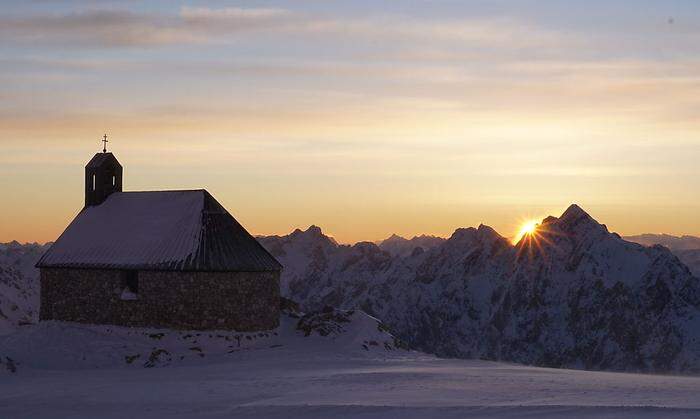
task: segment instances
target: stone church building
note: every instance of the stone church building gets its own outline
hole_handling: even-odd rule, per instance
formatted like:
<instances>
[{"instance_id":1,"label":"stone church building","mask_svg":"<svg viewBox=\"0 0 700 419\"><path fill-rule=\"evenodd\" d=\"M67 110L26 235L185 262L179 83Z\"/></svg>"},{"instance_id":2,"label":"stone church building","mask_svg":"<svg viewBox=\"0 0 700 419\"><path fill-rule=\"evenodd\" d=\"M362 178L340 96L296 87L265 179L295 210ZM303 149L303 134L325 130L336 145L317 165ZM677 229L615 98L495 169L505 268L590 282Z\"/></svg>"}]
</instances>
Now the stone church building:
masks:
<instances>
[{"instance_id":1,"label":"stone church building","mask_svg":"<svg viewBox=\"0 0 700 419\"><path fill-rule=\"evenodd\" d=\"M40 268L41 294L40 319L100 324L188 329L226 329L249 331L274 329L279 323L279 284L281 265L205 190L122 192L123 169L114 155L105 150L93 157L85 168L85 206L36 265Z\"/></svg>"}]
</instances>

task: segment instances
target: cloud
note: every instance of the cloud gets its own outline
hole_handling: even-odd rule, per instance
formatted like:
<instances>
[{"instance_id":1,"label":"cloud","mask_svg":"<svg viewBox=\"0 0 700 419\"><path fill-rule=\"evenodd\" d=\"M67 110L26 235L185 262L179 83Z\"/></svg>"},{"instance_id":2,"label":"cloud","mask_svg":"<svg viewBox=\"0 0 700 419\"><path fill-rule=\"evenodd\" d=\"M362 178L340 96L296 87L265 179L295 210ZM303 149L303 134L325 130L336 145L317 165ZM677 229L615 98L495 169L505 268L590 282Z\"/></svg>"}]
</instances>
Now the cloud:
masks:
<instances>
[{"instance_id":1,"label":"cloud","mask_svg":"<svg viewBox=\"0 0 700 419\"><path fill-rule=\"evenodd\" d=\"M167 18L151 15L137 14L126 11L113 11L96 11L59 15L36 15L24 17L0 17L0 36L4 43L12 42L35 45L39 44L73 46L119 46L154 45L194 41L193 35L174 29Z\"/></svg>"},{"instance_id":2,"label":"cloud","mask_svg":"<svg viewBox=\"0 0 700 419\"><path fill-rule=\"evenodd\" d=\"M348 132L344 136L361 135L366 127L382 136L403 128L405 121L419 121L423 125L400 131L406 136L432 135L433 130L462 133L464 124L485 128L474 135L515 138L524 127L534 127L545 136L560 137L573 127L583 130L616 122L620 125L672 129L684 135L697 127L700 62L693 56L662 60L657 57L593 56L586 53L596 49L583 38L512 18L433 18L379 15L342 19L279 8L229 8L183 7L168 15L117 11L95 11L67 14L0 17L0 43L33 40L32 46L53 43L64 46L145 47L234 42L246 37L244 52L257 52L257 37L274 43L262 43L265 54L189 55L173 49L164 54L66 54L62 58L28 49L19 55L0 59L0 84L6 86L4 108L47 116L68 104L108 112L121 112L154 127L165 121L130 109L164 106L221 107L223 115L210 111L207 126L220 127L235 114L242 127L229 127L240 133L273 119L301 135L316 135L322 125L324 133ZM174 126L189 118L201 123L199 116L188 111L174 118ZM29 120L15 128L21 132L34 126ZM51 94L38 93L37 85L48 86ZM237 109L254 102L256 109ZM13 127L12 116L0 115ZM321 119L334 122L323 126Z\"/></svg>"},{"instance_id":3,"label":"cloud","mask_svg":"<svg viewBox=\"0 0 700 419\"><path fill-rule=\"evenodd\" d=\"M34 46L47 45L69 47L124 47L178 45L231 42L243 35L262 32L280 35L306 37L316 41L359 41L375 43L409 43L414 46L423 44L446 43L462 48L552 48L572 43L560 33L512 18L425 19L405 16L373 16L341 19L333 17L311 15L280 8L250 8L228 7L223 8L183 7L176 13L147 13L122 10L98 10L61 14L39 14L0 17L0 44L17 43Z\"/></svg>"},{"instance_id":4,"label":"cloud","mask_svg":"<svg viewBox=\"0 0 700 419\"><path fill-rule=\"evenodd\" d=\"M237 21L244 20L249 20L272 19L282 17L287 17L293 14L289 10L278 8L243 8L231 7L216 9L201 7L194 8L184 6L180 12L180 16L184 19L190 21L201 21L208 24L211 20L233 20Z\"/></svg>"},{"instance_id":5,"label":"cloud","mask_svg":"<svg viewBox=\"0 0 700 419\"><path fill-rule=\"evenodd\" d=\"M487 18L458 18L437 20L409 18L402 16L377 16L360 19L316 20L307 22L300 30L312 33L322 33L379 41L411 41L419 44L450 43L462 49L466 47L493 48L506 48L549 47L560 46L572 40L560 33L517 19L505 17Z\"/></svg>"},{"instance_id":6,"label":"cloud","mask_svg":"<svg viewBox=\"0 0 700 419\"><path fill-rule=\"evenodd\" d=\"M178 15L138 13L129 11L109 10L102 10L65 14L51 14L24 16L0 17L0 43L17 43L35 46L40 44L70 47L125 47L171 45L201 43L211 41L216 35L274 27L281 20L289 19L293 14L283 9L243 8L208 9L204 8L183 8Z\"/></svg>"}]
</instances>

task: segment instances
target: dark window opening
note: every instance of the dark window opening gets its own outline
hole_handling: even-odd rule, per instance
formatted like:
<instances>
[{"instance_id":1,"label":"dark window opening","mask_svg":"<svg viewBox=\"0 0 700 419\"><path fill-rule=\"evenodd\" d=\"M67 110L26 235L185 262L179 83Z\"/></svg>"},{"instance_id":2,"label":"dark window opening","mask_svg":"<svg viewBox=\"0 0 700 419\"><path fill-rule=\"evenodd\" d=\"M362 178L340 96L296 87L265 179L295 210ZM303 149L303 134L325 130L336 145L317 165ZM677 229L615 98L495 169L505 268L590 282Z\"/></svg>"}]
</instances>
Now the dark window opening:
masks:
<instances>
[{"instance_id":1,"label":"dark window opening","mask_svg":"<svg viewBox=\"0 0 700 419\"><path fill-rule=\"evenodd\" d=\"M138 271L127 271L125 277L125 288L129 290L130 292L134 294L138 294Z\"/></svg>"},{"instance_id":2,"label":"dark window opening","mask_svg":"<svg viewBox=\"0 0 700 419\"><path fill-rule=\"evenodd\" d=\"M138 288L139 283L138 278L138 271L123 271L122 282L122 288L120 298L125 301L132 300L138 300Z\"/></svg>"}]
</instances>

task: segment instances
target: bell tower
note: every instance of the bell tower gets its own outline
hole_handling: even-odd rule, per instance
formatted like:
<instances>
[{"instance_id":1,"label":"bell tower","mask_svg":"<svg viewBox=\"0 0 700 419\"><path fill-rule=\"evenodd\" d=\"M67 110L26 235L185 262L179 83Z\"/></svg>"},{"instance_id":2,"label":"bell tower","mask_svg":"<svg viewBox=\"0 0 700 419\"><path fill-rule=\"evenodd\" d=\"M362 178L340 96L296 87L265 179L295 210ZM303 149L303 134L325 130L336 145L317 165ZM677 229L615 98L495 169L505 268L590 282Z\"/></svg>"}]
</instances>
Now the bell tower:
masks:
<instances>
[{"instance_id":1,"label":"bell tower","mask_svg":"<svg viewBox=\"0 0 700 419\"><path fill-rule=\"evenodd\" d=\"M88 163L85 167L85 206L92 206L101 204L110 194L122 191L122 184L123 168L114 155L106 150L107 137L105 133L103 141L104 144L102 153L97 153Z\"/></svg>"}]
</instances>

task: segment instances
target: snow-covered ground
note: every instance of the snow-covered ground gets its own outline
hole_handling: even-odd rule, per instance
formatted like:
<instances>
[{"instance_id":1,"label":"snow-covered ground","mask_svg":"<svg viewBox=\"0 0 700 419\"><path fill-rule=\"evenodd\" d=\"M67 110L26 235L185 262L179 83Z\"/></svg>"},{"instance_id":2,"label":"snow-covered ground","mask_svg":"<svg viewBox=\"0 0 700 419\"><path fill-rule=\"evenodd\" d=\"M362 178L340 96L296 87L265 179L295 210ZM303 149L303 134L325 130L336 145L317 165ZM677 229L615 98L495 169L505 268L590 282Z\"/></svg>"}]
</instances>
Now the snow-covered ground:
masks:
<instances>
[{"instance_id":1,"label":"snow-covered ground","mask_svg":"<svg viewBox=\"0 0 700 419\"><path fill-rule=\"evenodd\" d=\"M240 352L254 352L280 348L295 353L315 352L341 355L359 353L364 355L378 353L386 355L394 352L409 353L386 329L378 320L360 311L329 310L307 314L282 312L280 328L270 331L245 333L232 331L184 331L81 324L66 322L45 321L35 325L23 326L13 333L0 337L0 374L9 369L21 375L28 370L77 370L115 368L125 369L200 365L204 363L227 363L231 357Z\"/></svg>"},{"instance_id":2,"label":"snow-covered ground","mask_svg":"<svg viewBox=\"0 0 700 419\"><path fill-rule=\"evenodd\" d=\"M276 347L227 354L225 358L162 368L120 368L77 370L30 369L14 375L0 375L0 417L7 418L165 418L360 418L552 417L627 417L631 418L662 417L700 418L700 378L627 374L536 368L482 361L448 360L409 352L393 353L358 351L354 354L299 348Z\"/></svg>"},{"instance_id":3,"label":"snow-covered ground","mask_svg":"<svg viewBox=\"0 0 700 419\"><path fill-rule=\"evenodd\" d=\"M284 314L280 328L268 333L194 332L82 325L54 322L22 327L15 333L0 338L0 418L356 418L569 417L664 417L700 418L700 377L647 375L539 368L484 361L442 359L396 347L396 342L376 320L360 312L322 312L302 320ZM7 372L7 357L13 360L14 373Z\"/></svg>"}]
</instances>

